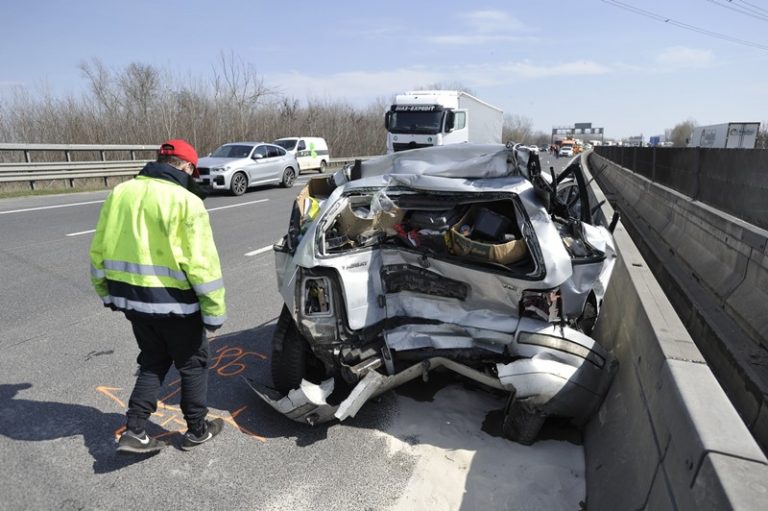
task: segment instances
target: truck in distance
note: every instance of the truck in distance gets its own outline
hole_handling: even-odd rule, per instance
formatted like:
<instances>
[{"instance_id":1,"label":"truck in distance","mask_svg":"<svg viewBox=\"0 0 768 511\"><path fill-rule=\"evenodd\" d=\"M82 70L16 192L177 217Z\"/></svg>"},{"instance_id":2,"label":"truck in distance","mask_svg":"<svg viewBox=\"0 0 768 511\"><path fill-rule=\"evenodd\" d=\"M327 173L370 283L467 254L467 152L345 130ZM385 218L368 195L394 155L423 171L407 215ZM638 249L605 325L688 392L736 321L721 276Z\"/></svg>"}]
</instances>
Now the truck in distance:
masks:
<instances>
[{"instance_id":1,"label":"truck in distance","mask_svg":"<svg viewBox=\"0 0 768 511\"><path fill-rule=\"evenodd\" d=\"M760 122L734 122L712 125L695 127L688 141L687 147L718 148L740 148L753 149L755 147L760 126Z\"/></svg>"},{"instance_id":2,"label":"truck in distance","mask_svg":"<svg viewBox=\"0 0 768 511\"><path fill-rule=\"evenodd\" d=\"M481 144L501 144L503 121L503 111L465 92L456 90L425 90L407 92L397 95L394 102L385 116L385 126L387 130L387 153L419 148L466 142Z\"/></svg>"}]
</instances>

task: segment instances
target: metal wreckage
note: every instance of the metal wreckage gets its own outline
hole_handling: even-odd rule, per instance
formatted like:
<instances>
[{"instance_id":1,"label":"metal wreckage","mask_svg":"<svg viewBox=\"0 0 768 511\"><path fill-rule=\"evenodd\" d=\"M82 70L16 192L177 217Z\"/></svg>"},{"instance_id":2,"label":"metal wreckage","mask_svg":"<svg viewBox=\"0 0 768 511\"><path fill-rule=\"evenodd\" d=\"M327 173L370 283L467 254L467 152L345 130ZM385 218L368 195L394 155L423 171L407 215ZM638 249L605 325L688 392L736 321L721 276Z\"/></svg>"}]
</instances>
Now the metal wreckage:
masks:
<instances>
[{"instance_id":1,"label":"metal wreckage","mask_svg":"<svg viewBox=\"0 0 768 511\"><path fill-rule=\"evenodd\" d=\"M601 403L618 365L613 356L590 337L617 257L612 232L618 217L608 223L590 196L578 156L558 175L542 171L537 154L523 146L458 144L401 152L351 164L330 177L313 179L297 198L287 234L274 246L278 286L284 302L272 343L273 388L248 383L271 406L293 420L313 424L354 416L367 400L440 367L509 394L502 427L506 437L524 444L533 443L546 417L564 417L583 424Z\"/></svg>"}]
</instances>

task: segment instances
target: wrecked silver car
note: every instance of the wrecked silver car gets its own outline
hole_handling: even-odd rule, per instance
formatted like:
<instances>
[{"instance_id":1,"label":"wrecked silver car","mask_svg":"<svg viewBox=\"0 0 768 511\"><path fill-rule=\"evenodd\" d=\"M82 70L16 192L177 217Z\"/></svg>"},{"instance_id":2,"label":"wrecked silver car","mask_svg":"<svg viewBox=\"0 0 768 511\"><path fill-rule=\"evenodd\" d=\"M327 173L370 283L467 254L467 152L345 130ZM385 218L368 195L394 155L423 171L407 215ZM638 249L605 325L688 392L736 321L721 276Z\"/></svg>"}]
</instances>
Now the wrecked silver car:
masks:
<instances>
[{"instance_id":1,"label":"wrecked silver car","mask_svg":"<svg viewBox=\"0 0 768 511\"><path fill-rule=\"evenodd\" d=\"M297 198L287 235L274 246L278 285L284 304L273 339L272 368L274 388L254 386L254 390L278 411L295 420L312 424L354 416L368 399L440 367L509 393L503 428L505 436L522 443L532 443L547 416L565 417L582 424L601 403L615 371L615 359L589 336L597 318L616 257L611 225L594 212L578 157L559 175L541 171L538 155L522 146L460 144L413 150L357 162L328 177L312 180Z\"/></svg>"}]
</instances>

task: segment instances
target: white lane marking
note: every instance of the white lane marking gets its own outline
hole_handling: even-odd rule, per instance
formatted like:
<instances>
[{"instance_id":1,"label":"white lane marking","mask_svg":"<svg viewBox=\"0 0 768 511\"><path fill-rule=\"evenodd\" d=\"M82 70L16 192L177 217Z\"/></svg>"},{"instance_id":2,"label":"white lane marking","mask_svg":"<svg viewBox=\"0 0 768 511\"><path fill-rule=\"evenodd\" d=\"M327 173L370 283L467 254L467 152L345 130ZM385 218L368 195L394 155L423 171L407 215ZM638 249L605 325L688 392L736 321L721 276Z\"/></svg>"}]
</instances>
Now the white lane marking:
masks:
<instances>
[{"instance_id":1,"label":"white lane marking","mask_svg":"<svg viewBox=\"0 0 768 511\"><path fill-rule=\"evenodd\" d=\"M251 201L242 203L224 206L208 209L209 212L214 211L231 208L258 203L269 201L271 199L261 199L259 200Z\"/></svg>"},{"instance_id":2,"label":"white lane marking","mask_svg":"<svg viewBox=\"0 0 768 511\"><path fill-rule=\"evenodd\" d=\"M67 237L75 236L92 233L96 231L97 230L93 229L91 230L90 230L78 232L66 234Z\"/></svg>"},{"instance_id":3,"label":"white lane marking","mask_svg":"<svg viewBox=\"0 0 768 511\"><path fill-rule=\"evenodd\" d=\"M260 200L252 201L239 204L230 205L212 208L207 211L213 211L235 207L264 202L269 201L269 199L262 199ZM83 231L71 233L65 235L69 237L76 236L95 232L95 228L91 230Z\"/></svg>"},{"instance_id":4,"label":"white lane marking","mask_svg":"<svg viewBox=\"0 0 768 511\"><path fill-rule=\"evenodd\" d=\"M272 250L272 245L265 247L249 252L245 254L244 255L248 257L258 255L269 251Z\"/></svg>"},{"instance_id":5,"label":"white lane marking","mask_svg":"<svg viewBox=\"0 0 768 511\"><path fill-rule=\"evenodd\" d=\"M1 211L0 215L14 213L43 210L70 207L84 205L100 203L104 203L104 200L97 200L99 201L94 201L75 203L58 205L46 206L5 211Z\"/></svg>"}]
</instances>

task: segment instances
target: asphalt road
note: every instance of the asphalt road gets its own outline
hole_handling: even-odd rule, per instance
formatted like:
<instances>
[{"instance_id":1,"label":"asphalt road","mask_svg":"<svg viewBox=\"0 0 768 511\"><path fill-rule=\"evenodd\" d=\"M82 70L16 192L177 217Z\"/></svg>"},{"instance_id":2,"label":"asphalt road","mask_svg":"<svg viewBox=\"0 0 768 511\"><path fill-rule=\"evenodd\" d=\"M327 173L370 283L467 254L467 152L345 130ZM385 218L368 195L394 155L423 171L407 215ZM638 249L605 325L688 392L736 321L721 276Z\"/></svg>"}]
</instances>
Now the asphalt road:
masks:
<instances>
[{"instance_id":1,"label":"asphalt road","mask_svg":"<svg viewBox=\"0 0 768 511\"><path fill-rule=\"evenodd\" d=\"M190 453L177 449L185 426L178 409L178 375L172 370L161 393L163 405L152 419L150 434L161 435L174 445L151 457L121 456L115 452L114 433L124 424L125 405L135 379L137 348L126 319L102 307L89 282L88 250L98 213L107 191L0 200L0 467L0 509L377 509L409 509L404 496L418 478L433 496L426 506L436 509L525 509L533 494L550 509L579 509L572 493L564 498L552 484L522 485L518 507L494 499L492 487L503 488L515 474L494 474L500 460L514 458L520 477L547 477L548 462L566 449L573 466L565 467L583 493L583 452L580 446L562 441L562 432L554 432L551 439L526 448L493 436L493 425L480 427L504 403L502 398L472 387L447 382L468 401L482 402L488 412L455 438L466 437L481 443L457 473L463 474L460 485L442 476L452 468L431 464L424 474L423 452L413 448L414 435L397 439L405 448L392 449L393 424L423 425L425 435L441 417L429 399L414 408L412 399L392 392L366 405L354 419L313 428L287 420L255 397L241 379L245 376L269 385L270 340L281 305L275 282L271 245L285 232L293 199L309 176L302 176L293 189L259 188L240 197L214 196L206 200L223 269L230 319L211 341L209 404L212 414L226 418L227 427L217 440ZM448 453L470 448L453 439L450 445L436 446ZM443 492L459 495L451 501L435 497Z\"/></svg>"}]
</instances>

